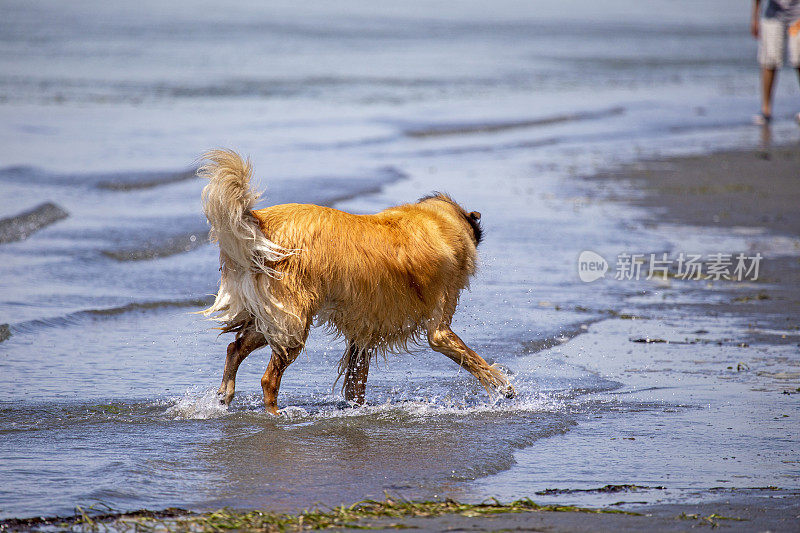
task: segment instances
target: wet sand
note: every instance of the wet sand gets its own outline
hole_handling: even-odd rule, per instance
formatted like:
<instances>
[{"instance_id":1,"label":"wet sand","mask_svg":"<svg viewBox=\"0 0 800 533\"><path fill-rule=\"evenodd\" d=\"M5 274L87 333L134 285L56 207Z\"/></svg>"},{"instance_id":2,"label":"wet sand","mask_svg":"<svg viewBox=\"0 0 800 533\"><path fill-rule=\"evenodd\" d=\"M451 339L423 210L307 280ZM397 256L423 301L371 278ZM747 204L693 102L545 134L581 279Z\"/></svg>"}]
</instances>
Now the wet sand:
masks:
<instances>
[{"instance_id":1,"label":"wet sand","mask_svg":"<svg viewBox=\"0 0 800 533\"><path fill-rule=\"evenodd\" d=\"M480 517L457 515L450 515L428 518L364 520L358 522L359 526L378 531L395 531L399 528L426 531L536 531L559 532L588 531L630 532L651 531L676 532L695 530L716 529L722 531L763 532L796 531L800 513L798 506L800 492L752 490L742 494L731 494L720 502L690 505L679 504L654 506L629 514L613 512L614 508L593 512L589 510L577 511L540 511L516 513L506 513ZM763 492L774 492L771 497L764 497Z\"/></svg>"},{"instance_id":2,"label":"wet sand","mask_svg":"<svg viewBox=\"0 0 800 533\"><path fill-rule=\"evenodd\" d=\"M616 171L603 173L588 179L602 189L606 180L627 180L634 189L644 191L644 196L633 198L621 196L617 199L645 208L652 213L654 222L670 222L690 225L727 228L742 227L764 227L776 233L795 236L800 234L800 145L766 149L731 151L705 155L644 161L623 167Z\"/></svg>"},{"instance_id":3,"label":"wet sand","mask_svg":"<svg viewBox=\"0 0 800 533\"><path fill-rule=\"evenodd\" d=\"M744 235L762 232L788 238L780 249L763 252L764 258L758 284L746 294L732 290L726 301L704 304L704 312L743 316L759 327L748 333L746 341L800 345L800 239L800 145L720 152L707 155L641 161L613 172L602 173L586 179L587 186L604 192L611 183L627 182L629 190L642 191L643 195L626 195L617 186L610 199L641 207L649 214L645 224L655 225L662 224L717 228L724 233ZM794 335L765 335L758 331L770 328L795 331Z\"/></svg>"}]
</instances>

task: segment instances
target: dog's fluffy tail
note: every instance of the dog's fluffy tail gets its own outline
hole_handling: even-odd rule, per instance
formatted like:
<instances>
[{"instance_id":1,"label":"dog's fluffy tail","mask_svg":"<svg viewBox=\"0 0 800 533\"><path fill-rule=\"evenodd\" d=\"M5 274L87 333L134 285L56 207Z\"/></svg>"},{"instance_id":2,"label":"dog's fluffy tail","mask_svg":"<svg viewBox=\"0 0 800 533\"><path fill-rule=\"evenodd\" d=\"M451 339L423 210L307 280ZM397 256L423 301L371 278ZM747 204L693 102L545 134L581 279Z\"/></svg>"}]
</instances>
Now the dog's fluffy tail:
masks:
<instances>
[{"instance_id":1,"label":"dog's fluffy tail","mask_svg":"<svg viewBox=\"0 0 800 533\"><path fill-rule=\"evenodd\" d=\"M203 156L206 162L198 171L198 176L210 179L202 192L203 209L211 228L211 240L219 243L220 249L226 260L232 262L231 267L256 272L263 272L275 278L278 274L272 267L268 263L281 260L292 252L272 242L263 234L256 219L251 213L260 195L249 188L252 171L249 161L243 160L235 151L218 149L207 152Z\"/></svg>"},{"instance_id":2,"label":"dog's fluffy tail","mask_svg":"<svg viewBox=\"0 0 800 533\"><path fill-rule=\"evenodd\" d=\"M270 280L280 278L280 273L271 265L296 252L273 242L262 232L257 219L251 212L260 196L250 188L251 165L234 151L218 149L204 153L205 164L198 170L198 176L209 180L202 193L203 209L211 228L210 239L219 243L221 253L222 277L214 305L203 311L206 316L213 315L226 326L222 329L229 332L253 322L256 328L269 338L280 337L287 331L286 318L280 302L276 302L270 293Z\"/></svg>"}]
</instances>

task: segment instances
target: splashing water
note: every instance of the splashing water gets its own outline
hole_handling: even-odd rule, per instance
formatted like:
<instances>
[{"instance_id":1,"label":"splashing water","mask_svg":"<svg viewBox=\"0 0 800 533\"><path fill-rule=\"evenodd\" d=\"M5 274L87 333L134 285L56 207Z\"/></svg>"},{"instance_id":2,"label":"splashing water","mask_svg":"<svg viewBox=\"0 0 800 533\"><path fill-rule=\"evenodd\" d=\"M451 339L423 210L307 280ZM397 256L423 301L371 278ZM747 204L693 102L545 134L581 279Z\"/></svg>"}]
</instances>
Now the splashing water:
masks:
<instances>
[{"instance_id":1,"label":"splashing water","mask_svg":"<svg viewBox=\"0 0 800 533\"><path fill-rule=\"evenodd\" d=\"M200 393L192 390L186 392L184 396L176 400L174 404L167 408L165 415L175 420L204 420L216 418L223 416L228 412L228 406L221 401L216 391L212 389L208 389Z\"/></svg>"}]
</instances>

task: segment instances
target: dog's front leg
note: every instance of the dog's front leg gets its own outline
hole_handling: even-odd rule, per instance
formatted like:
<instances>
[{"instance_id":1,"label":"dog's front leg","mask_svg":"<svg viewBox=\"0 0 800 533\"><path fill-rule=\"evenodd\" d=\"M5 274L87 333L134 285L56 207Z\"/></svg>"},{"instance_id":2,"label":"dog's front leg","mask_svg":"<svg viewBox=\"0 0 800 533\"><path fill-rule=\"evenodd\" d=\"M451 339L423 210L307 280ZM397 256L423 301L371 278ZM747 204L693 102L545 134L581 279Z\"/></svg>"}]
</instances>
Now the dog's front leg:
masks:
<instances>
[{"instance_id":1,"label":"dog's front leg","mask_svg":"<svg viewBox=\"0 0 800 533\"><path fill-rule=\"evenodd\" d=\"M471 349L444 323L433 329L429 330L428 335L429 343L432 349L445 355L474 375L489 393L493 388L508 398L513 398L516 394L514 389L503 372L497 368L489 365L486 361Z\"/></svg>"},{"instance_id":2,"label":"dog's front leg","mask_svg":"<svg viewBox=\"0 0 800 533\"><path fill-rule=\"evenodd\" d=\"M261 380L265 407L268 412L274 415L278 415L277 402L277 398L283 373L290 364L295 360L302 350L302 346L288 349L284 352L273 350L272 355L267 368Z\"/></svg>"},{"instance_id":3,"label":"dog's front leg","mask_svg":"<svg viewBox=\"0 0 800 533\"><path fill-rule=\"evenodd\" d=\"M264 335L251 328L249 328L238 334L236 340L230 343L227 349L227 353L224 371L223 372L222 382L218 391L221 401L227 405L233 399L235 391L235 380L238 369L241 363L252 351L265 345L266 341Z\"/></svg>"},{"instance_id":4,"label":"dog's front leg","mask_svg":"<svg viewBox=\"0 0 800 533\"><path fill-rule=\"evenodd\" d=\"M349 402L354 402L359 405L363 405L365 401L365 392L369 369L369 352L365 351L351 342L348 346L348 353L346 354L347 366L344 381L344 389L345 399Z\"/></svg>"}]
</instances>

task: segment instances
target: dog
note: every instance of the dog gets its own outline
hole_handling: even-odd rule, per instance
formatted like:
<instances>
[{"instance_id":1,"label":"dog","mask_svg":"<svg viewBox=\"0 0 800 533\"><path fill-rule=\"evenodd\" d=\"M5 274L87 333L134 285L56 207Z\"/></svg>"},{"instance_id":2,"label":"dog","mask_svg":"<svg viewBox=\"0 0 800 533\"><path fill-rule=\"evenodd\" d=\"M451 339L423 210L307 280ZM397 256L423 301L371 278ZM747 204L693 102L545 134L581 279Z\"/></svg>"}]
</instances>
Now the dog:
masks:
<instances>
[{"instance_id":1,"label":"dog","mask_svg":"<svg viewBox=\"0 0 800 533\"><path fill-rule=\"evenodd\" d=\"M229 344L219 395L226 406L233 399L238 366L253 350L269 345L273 353L261 381L266 411L277 415L277 397L283 373L302 351L314 319L347 340L347 347L339 365L339 377L344 376L344 399L356 405L363 405L371 357L405 349L426 337L430 346L469 371L490 394L495 391L512 398L516 392L503 372L470 349L449 327L460 296L476 269L477 248L482 236L479 212L467 212L449 196L439 193L371 215L357 215L322 206L294 203L253 210L260 196L250 189L251 164L233 151L220 149L207 152L197 175L209 180L202 192L203 210L211 227L210 239L219 243L221 280L213 305L200 312L222 323L221 331L235 333L235 340Z\"/></svg>"}]
</instances>

